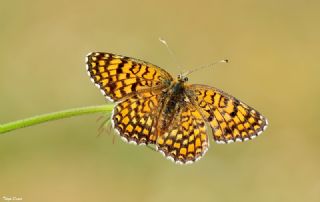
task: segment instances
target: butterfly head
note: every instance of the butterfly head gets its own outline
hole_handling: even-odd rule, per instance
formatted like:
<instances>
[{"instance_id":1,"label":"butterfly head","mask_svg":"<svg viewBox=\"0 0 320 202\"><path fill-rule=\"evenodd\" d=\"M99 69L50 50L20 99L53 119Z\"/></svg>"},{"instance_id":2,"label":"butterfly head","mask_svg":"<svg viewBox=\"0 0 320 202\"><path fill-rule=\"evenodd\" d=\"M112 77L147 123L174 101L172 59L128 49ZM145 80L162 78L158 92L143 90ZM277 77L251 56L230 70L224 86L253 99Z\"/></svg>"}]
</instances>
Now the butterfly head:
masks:
<instances>
[{"instance_id":1,"label":"butterfly head","mask_svg":"<svg viewBox=\"0 0 320 202\"><path fill-rule=\"evenodd\" d=\"M188 81L188 77L184 74L179 74L177 77L178 82L179 82L183 83Z\"/></svg>"}]
</instances>

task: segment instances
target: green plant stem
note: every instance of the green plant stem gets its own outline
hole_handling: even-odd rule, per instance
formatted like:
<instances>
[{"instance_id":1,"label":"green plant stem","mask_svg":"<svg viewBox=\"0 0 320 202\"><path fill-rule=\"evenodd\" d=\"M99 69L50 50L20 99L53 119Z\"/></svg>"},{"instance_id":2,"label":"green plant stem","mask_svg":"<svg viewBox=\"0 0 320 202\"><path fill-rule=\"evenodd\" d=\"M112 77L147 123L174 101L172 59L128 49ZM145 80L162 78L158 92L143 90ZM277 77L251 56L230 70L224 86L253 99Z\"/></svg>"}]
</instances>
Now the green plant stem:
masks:
<instances>
[{"instance_id":1,"label":"green plant stem","mask_svg":"<svg viewBox=\"0 0 320 202\"><path fill-rule=\"evenodd\" d=\"M15 121L0 125L0 134L12 131L18 129L46 122L65 118L82 115L87 114L106 112L111 112L114 106L109 104L110 105L93 106L78 108L70 109L51 113L40 115L39 115L24 119Z\"/></svg>"}]
</instances>

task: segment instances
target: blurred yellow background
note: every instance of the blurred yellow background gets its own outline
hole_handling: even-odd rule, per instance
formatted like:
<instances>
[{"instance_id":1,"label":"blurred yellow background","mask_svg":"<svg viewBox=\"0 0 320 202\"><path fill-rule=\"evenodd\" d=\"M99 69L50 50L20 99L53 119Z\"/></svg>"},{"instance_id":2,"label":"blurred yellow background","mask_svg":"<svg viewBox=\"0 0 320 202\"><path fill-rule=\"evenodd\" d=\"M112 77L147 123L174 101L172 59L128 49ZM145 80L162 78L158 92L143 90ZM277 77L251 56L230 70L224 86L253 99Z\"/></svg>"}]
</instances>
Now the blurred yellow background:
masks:
<instances>
[{"instance_id":1,"label":"blurred yellow background","mask_svg":"<svg viewBox=\"0 0 320 202\"><path fill-rule=\"evenodd\" d=\"M176 76L179 71L164 46L158 42L158 37L165 37L185 70L221 59L229 58L231 63L196 72L188 78L191 83L200 83L215 86L233 95L257 109L269 119L270 125L264 134L251 142L223 145L217 145L211 141L211 147L203 159L193 165L183 166L176 165L146 147L139 147L123 143L118 136L112 144L113 135L105 134L98 137L99 115L82 116L31 127L0 135L0 201L5 201L4 197L20 197L29 202L48 201L84 202L89 201L149 201L153 202L170 201L243 201L247 202L320 201L320 136L319 132L320 70L319 66L320 30L320 1L274 1L256 1L252 0L236 1L101 1L44 1L36 0L24 1L0 1L0 123L7 122L40 114L76 107L105 104L105 99L90 81L85 69L84 58L87 53L93 51L105 51L143 59L160 66Z\"/></svg>"}]
</instances>

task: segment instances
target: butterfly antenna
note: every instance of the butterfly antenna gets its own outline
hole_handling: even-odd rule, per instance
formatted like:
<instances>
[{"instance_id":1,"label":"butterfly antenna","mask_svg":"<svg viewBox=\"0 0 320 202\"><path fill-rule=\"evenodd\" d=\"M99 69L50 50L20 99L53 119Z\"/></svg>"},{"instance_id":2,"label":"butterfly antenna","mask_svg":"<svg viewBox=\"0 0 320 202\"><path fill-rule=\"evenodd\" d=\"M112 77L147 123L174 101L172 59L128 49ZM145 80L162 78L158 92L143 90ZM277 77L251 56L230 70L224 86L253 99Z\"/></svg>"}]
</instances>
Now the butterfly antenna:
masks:
<instances>
[{"instance_id":1,"label":"butterfly antenna","mask_svg":"<svg viewBox=\"0 0 320 202\"><path fill-rule=\"evenodd\" d=\"M224 60L217 61L213 63L206 65L198 67L188 71L183 75L186 76L196 71L210 67L214 66L221 63L228 63L229 61L228 59L224 59Z\"/></svg>"},{"instance_id":2,"label":"butterfly antenna","mask_svg":"<svg viewBox=\"0 0 320 202\"><path fill-rule=\"evenodd\" d=\"M174 53L170 48L167 42L163 38L159 37L159 41L166 46L167 49L172 58L177 65L178 65L177 68L181 70L181 65L179 65L178 61Z\"/></svg>"}]
</instances>

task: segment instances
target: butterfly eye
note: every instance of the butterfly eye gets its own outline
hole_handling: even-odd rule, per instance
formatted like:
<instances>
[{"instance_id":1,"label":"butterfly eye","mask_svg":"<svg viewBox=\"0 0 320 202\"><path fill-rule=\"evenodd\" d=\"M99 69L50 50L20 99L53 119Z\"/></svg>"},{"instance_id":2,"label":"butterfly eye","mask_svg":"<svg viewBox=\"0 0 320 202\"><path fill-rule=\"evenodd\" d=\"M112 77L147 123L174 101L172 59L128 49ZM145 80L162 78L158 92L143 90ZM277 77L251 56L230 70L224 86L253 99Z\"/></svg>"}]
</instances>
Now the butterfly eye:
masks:
<instances>
[{"instance_id":1,"label":"butterfly eye","mask_svg":"<svg viewBox=\"0 0 320 202\"><path fill-rule=\"evenodd\" d=\"M181 79L181 75L179 74L177 77L178 81L179 80Z\"/></svg>"},{"instance_id":2,"label":"butterfly eye","mask_svg":"<svg viewBox=\"0 0 320 202\"><path fill-rule=\"evenodd\" d=\"M188 77L185 77L184 80L186 83L188 81Z\"/></svg>"}]
</instances>

